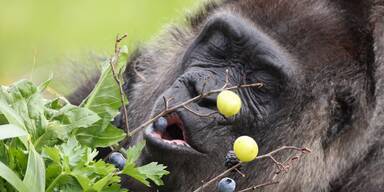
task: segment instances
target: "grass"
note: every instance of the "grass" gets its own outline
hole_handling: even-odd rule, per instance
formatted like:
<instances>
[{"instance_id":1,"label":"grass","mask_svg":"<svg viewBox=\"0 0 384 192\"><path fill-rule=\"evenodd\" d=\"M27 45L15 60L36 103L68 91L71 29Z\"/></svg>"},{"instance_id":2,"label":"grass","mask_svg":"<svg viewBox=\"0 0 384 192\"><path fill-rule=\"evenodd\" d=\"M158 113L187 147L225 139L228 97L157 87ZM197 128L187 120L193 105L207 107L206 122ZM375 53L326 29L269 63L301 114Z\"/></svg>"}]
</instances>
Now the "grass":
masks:
<instances>
[{"instance_id":1,"label":"grass","mask_svg":"<svg viewBox=\"0 0 384 192\"><path fill-rule=\"evenodd\" d=\"M115 34L127 33L130 47L138 43L149 39L160 30L164 24L182 17L184 10L196 4L197 0L115 0L111 1L93 0L18 0L0 0L0 84L7 84L21 78L26 78L38 81L47 79L52 72L55 78L61 75L62 66L68 58L75 58L74 60L85 60L90 54L103 55L112 53Z\"/></svg>"}]
</instances>

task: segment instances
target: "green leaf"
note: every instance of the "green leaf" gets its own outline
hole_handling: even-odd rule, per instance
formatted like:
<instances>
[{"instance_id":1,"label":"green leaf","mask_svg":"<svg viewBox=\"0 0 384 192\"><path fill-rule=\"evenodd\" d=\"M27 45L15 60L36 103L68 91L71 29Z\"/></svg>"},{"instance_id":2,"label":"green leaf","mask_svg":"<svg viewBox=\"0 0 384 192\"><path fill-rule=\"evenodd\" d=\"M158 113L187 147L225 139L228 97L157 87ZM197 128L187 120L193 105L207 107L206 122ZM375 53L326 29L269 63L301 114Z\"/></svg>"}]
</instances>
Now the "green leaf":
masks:
<instances>
[{"instance_id":1,"label":"green leaf","mask_svg":"<svg viewBox=\"0 0 384 192\"><path fill-rule=\"evenodd\" d=\"M127 158L127 162L131 164L134 163L135 163L140 156L141 153L146 144L144 140L143 140L139 142L132 147L130 147L127 151L127 155L126 153Z\"/></svg>"},{"instance_id":2,"label":"green leaf","mask_svg":"<svg viewBox=\"0 0 384 192\"><path fill-rule=\"evenodd\" d=\"M66 125L66 130L71 130L75 128L85 128L89 127L95 123L96 122L100 120L100 117L94 112L86 108L81 108L71 105L66 105L58 111L58 113L53 117L51 118L60 121L61 123Z\"/></svg>"},{"instance_id":3,"label":"green leaf","mask_svg":"<svg viewBox=\"0 0 384 192\"><path fill-rule=\"evenodd\" d=\"M44 162L42 158L35 150L33 146L30 146L29 151L28 164L25 176L23 181L26 186L28 186L31 191L36 192L44 192L45 190L45 167Z\"/></svg>"},{"instance_id":4,"label":"green leaf","mask_svg":"<svg viewBox=\"0 0 384 192\"><path fill-rule=\"evenodd\" d=\"M95 183L92 188L98 192L102 191L102 190L108 183L112 178L114 175L114 173L111 173L109 174Z\"/></svg>"},{"instance_id":5,"label":"green leaf","mask_svg":"<svg viewBox=\"0 0 384 192\"><path fill-rule=\"evenodd\" d=\"M110 123L113 117L117 115L121 106L120 89L115 80L113 76L112 70L108 60L104 64L100 78L94 89L88 97L81 105L97 113L102 119L95 124L90 128L86 130L78 130L77 134L76 134L81 144L86 145L92 147L106 147L111 145L116 144L120 141L126 136L122 130L116 128ZM119 62L116 67L117 74L123 67L128 58L127 49L122 47L122 49Z\"/></svg>"},{"instance_id":6,"label":"green leaf","mask_svg":"<svg viewBox=\"0 0 384 192\"><path fill-rule=\"evenodd\" d=\"M6 118L9 123L24 129L25 131L26 129L25 124L24 124L22 119L17 115L16 111L13 110L4 100L0 100L0 111ZM18 138L22 141L25 147L29 147L28 146L26 138L19 137L21 138Z\"/></svg>"},{"instance_id":7,"label":"green leaf","mask_svg":"<svg viewBox=\"0 0 384 192\"><path fill-rule=\"evenodd\" d=\"M11 138L18 137L27 136L28 134L24 129L12 124L7 124L5 125L0 125L0 140Z\"/></svg>"},{"instance_id":8,"label":"green leaf","mask_svg":"<svg viewBox=\"0 0 384 192\"><path fill-rule=\"evenodd\" d=\"M78 142L75 138L70 138L67 142L59 146L61 152L64 160L64 166L71 167L75 167L81 160L84 152Z\"/></svg>"},{"instance_id":9,"label":"green leaf","mask_svg":"<svg viewBox=\"0 0 384 192\"><path fill-rule=\"evenodd\" d=\"M77 171L79 172L72 172L72 174L70 175L74 176L81 186L83 190L84 191L88 191L91 186L92 182L91 181L86 174L81 172L82 171Z\"/></svg>"},{"instance_id":10,"label":"green leaf","mask_svg":"<svg viewBox=\"0 0 384 192\"><path fill-rule=\"evenodd\" d=\"M147 179L146 175L143 174L139 172L139 171L135 166L135 164L129 163L127 162L125 165L124 169L122 170L122 174L125 174L130 176L136 180L140 182L149 187L150 185L149 181L147 181Z\"/></svg>"},{"instance_id":11,"label":"green leaf","mask_svg":"<svg viewBox=\"0 0 384 192\"><path fill-rule=\"evenodd\" d=\"M92 149L88 147L84 147L84 151L85 151L83 155L82 160L85 163L83 164L88 164L94 161L94 159L98 154L98 153L97 149Z\"/></svg>"},{"instance_id":12,"label":"green leaf","mask_svg":"<svg viewBox=\"0 0 384 192\"><path fill-rule=\"evenodd\" d=\"M123 170L122 169L122 173L130 176L147 186L150 186L150 184L147 180L148 177L144 174L139 171L136 167L136 163L135 163L140 156L141 153L145 145L145 141L142 141L133 146L128 149L126 154L127 158L125 166Z\"/></svg>"},{"instance_id":13,"label":"green leaf","mask_svg":"<svg viewBox=\"0 0 384 192\"><path fill-rule=\"evenodd\" d=\"M112 69L108 58L103 65L102 72L98 82L93 90L88 97L81 105L94 111L103 117L105 113L109 113L110 116L115 116L117 113L117 109L121 106L120 97L120 93L119 88L113 76ZM117 74L124 67L126 62L128 59L128 50L127 46L121 47L119 62L115 68Z\"/></svg>"},{"instance_id":14,"label":"green leaf","mask_svg":"<svg viewBox=\"0 0 384 192\"><path fill-rule=\"evenodd\" d=\"M107 163L101 160L98 161L87 166L92 172L98 174L98 175L102 175L104 176L116 171L116 169L114 165Z\"/></svg>"},{"instance_id":15,"label":"green leaf","mask_svg":"<svg viewBox=\"0 0 384 192\"><path fill-rule=\"evenodd\" d=\"M61 157L60 150L56 147L44 147L43 150L43 156L48 158L52 160L55 163L60 164L61 162Z\"/></svg>"},{"instance_id":16,"label":"green leaf","mask_svg":"<svg viewBox=\"0 0 384 192\"><path fill-rule=\"evenodd\" d=\"M39 119L43 116L43 101L41 96L38 91L37 87L31 82L25 80L21 80L10 86L8 90L9 94L8 104L12 108L21 119L23 123L23 126L10 121L11 120L7 118L11 123L27 129L33 138L39 134L43 130L40 123L44 123L43 119ZM34 120L38 120L37 124Z\"/></svg>"},{"instance_id":17,"label":"green leaf","mask_svg":"<svg viewBox=\"0 0 384 192\"><path fill-rule=\"evenodd\" d=\"M116 183L114 183L110 185L105 187L102 191L105 192L128 192L128 190L126 189L121 189L121 185Z\"/></svg>"},{"instance_id":18,"label":"green leaf","mask_svg":"<svg viewBox=\"0 0 384 192\"><path fill-rule=\"evenodd\" d=\"M75 109L66 112L65 115L69 122L68 129L73 128L86 128L90 126L99 120L100 120L100 117L94 112L88 109L84 108L73 108Z\"/></svg>"},{"instance_id":19,"label":"green leaf","mask_svg":"<svg viewBox=\"0 0 384 192\"><path fill-rule=\"evenodd\" d=\"M108 125L104 126L96 126L100 124L98 123L94 126L90 127L92 128L85 129L81 129L77 130L76 135L77 140L82 144L91 147L95 148L98 147L107 147L116 144L120 141L124 139L126 135L124 131L116 128L108 122L107 121Z\"/></svg>"},{"instance_id":20,"label":"green leaf","mask_svg":"<svg viewBox=\"0 0 384 192\"><path fill-rule=\"evenodd\" d=\"M156 185L162 185L164 184L162 180L161 179L164 175L168 175L170 173L164 169L168 168L167 167L161 164L154 162L148 164L137 168L135 163L140 156L141 153L145 145L145 141L141 141L134 146L129 148L127 151L127 158L125 166L122 172L124 174L126 174L130 176L139 181L149 187L149 183L148 179L152 180Z\"/></svg>"},{"instance_id":21,"label":"green leaf","mask_svg":"<svg viewBox=\"0 0 384 192\"><path fill-rule=\"evenodd\" d=\"M59 142L59 138L60 139L64 140L64 138L67 138L69 133L66 131L62 125L57 125L54 130L52 127L48 127L48 128L40 137L35 140L34 144L37 151L41 151L41 148L45 146L53 146Z\"/></svg>"},{"instance_id":22,"label":"green leaf","mask_svg":"<svg viewBox=\"0 0 384 192\"><path fill-rule=\"evenodd\" d=\"M28 188L21 180L17 175L16 173L15 173L8 167L3 163L0 160L0 177L1 177L14 187L14 188L20 192L29 192L30 190Z\"/></svg>"},{"instance_id":23,"label":"green leaf","mask_svg":"<svg viewBox=\"0 0 384 192\"><path fill-rule=\"evenodd\" d=\"M119 107L121 106L120 95L120 89L117 84L113 76L112 70L109 64L109 61L106 61L104 68L102 72L99 80L94 89L90 94L88 98L80 105L88 108L97 113L102 117L107 116L115 116L118 112ZM122 66L116 68L116 71L120 70Z\"/></svg>"},{"instance_id":24,"label":"green leaf","mask_svg":"<svg viewBox=\"0 0 384 192\"><path fill-rule=\"evenodd\" d=\"M61 174L57 176L47 188L46 192L58 191L67 192L78 192L83 191L80 185L76 179L71 175L63 174ZM56 190L53 190L54 189Z\"/></svg>"},{"instance_id":25,"label":"green leaf","mask_svg":"<svg viewBox=\"0 0 384 192\"><path fill-rule=\"evenodd\" d=\"M22 119L18 116L17 112L10 107L7 103L1 100L0 101L0 112L6 117L7 121L11 124L13 124L24 129L26 129Z\"/></svg>"},{"instance_id":26,"label":"green leaf","mask_svg":"<svg viewBox=\"0 0 384 192\"><path fill-rule=\"evenodd\" d=\"M5 116L0 112L0 125L7 124L9 123Z\"/></svg>"},{"instance_id":27,"label":"green leaf","mask_svg":"<svg viewBox=\"0 0 384 192\"><path fill-rule=\"evenodd\" d=\"M62 168L61 165L60 165L56 163L50 163L46 168L46 181L47 185L53 184L52 183L56 177L57 178L62 172Z\"/></svg>"},{"instance_id":28,"label":"green leaf","mask_svg":"<svg viewBox=\"0 0 384 192\"><path fill-rule=\"evenodd\" d=\"M95 162L94 158L96 157L97 151L88 147L81 146L73 136L67 142L58 146L50 147L44 147L43 150L44 157L50 159L47 171L47 178L49 179L48 186L49 184L48 191L52 191L54 188L59 189L63 189L63 185L66 184L61 180L69 175L74 178L82 189L79 191L85 191L89 192L94 191L103 191L102 189L106 186L111 184L120 182L120 179L117 175L117 170L114 165L105 162L101 160ZM57 169L57 173L53 172Z\"/></svg>"},{"instance_id":29,"label":"green leaf","mask_svg":"<svg viewBox=\"0 0 384 192\"><path fill-rule=\"evenodd\" d=\"M49 85L52 81L53 77L53 75L51 74L48 80L45 81L38 86L39 93L40 92L41 92L45 90Z\"/></svg>"},{"instance_id":30,"label":"green leaf","mask_svg":"<svg viewBox=\"0 0 384 192\"><path fill-rule=\"evenodd\" d=\"M157 185L160 186L160 185L164 185L163 181L161 180L162 176L167 175L170 173L164 169L168 168L167 167L161 164L156 163L158 162L153 162L148 164L137 168L140 173L145 175Z\"/></svg>"}]
</instances>

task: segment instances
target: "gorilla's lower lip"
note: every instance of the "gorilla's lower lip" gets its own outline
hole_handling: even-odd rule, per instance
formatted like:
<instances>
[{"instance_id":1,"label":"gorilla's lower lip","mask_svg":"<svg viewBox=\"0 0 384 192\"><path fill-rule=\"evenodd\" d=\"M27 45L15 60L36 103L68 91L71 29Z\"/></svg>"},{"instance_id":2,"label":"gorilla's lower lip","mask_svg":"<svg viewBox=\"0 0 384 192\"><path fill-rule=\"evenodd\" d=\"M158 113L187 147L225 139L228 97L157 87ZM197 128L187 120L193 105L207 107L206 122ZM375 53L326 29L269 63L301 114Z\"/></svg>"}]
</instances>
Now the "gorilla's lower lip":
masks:
<instances>
[{"instance_id":1,"label":"gorilla's lower lip","mask_svg":"<svg viewBox=\"0 0 384 192\"><path fill-rule=\"evenodd\" d=\"M153 123L147 127L144 132L144 137L147 142L157 149L160 149L172 152L186 153L193 154L198 154L202 155L204 153L202 153L190 146L187 142L187 140L185 134L185 130L183 130L183 137L181 138L172 138L166 133L159 133L154 130Z\"/></svg>"}]
</instances>

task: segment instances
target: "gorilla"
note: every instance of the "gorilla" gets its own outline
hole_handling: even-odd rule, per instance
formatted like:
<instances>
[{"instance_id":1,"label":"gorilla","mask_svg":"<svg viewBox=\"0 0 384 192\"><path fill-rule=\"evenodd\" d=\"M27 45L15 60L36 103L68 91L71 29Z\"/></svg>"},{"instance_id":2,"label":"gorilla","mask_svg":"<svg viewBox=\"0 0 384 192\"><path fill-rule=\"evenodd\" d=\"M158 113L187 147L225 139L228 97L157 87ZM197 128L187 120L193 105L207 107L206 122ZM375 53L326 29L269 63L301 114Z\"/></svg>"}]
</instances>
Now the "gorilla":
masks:
<instances>
[{"instance_id":1,"label":"gorilla","mask_svg":"<svg viewBox=\"0 0 384 192\"><path fill-rule=\"evenodd\" d=\"M235 139L243 135L251 136L258 142L261 155L285 145L311 148L312 153L301 159L295 168L279 178L279 183L259 190L263 191L286 192L309 191L340 192L384 191L384 0L223 0L206 2L198 11L187 16L184 25L171 25L153 41L138 47L130 57L124 75L124 90L130 102L128 108L130 128L137 127L147 120L164 110L164 98L170 99L169 105L174 106L205 92L223 87L228 69L228 84L237 85L259 82L263 84L261 88L253 87L235 90L244 102L240 113L233 117L226 118L217 113L206 117L199 116L181 107L165 117L169 122L164 134L155 134L152 124L135 136L129 145L145 138L147 143L139 163L158 162L167 165L170 175L164 177L165 185L160 187L146 188L125 177L122 184L134 191L156 191L179 192L192 191L202 185L202 181L215 176L224 170L225 155L230 150ZM237 189L242 189L268 181L273 175L273 163L268 159L242 165L242 171L247 177L234 173L230 175L237 183ZM211 95L189 105L195 112L206 114L216 111L216 95ZM290 151L277 154L276 159L285 159L290 156ZM217 191L216 185L212 184L203 191Z\"/></svg>"}]
</instances>

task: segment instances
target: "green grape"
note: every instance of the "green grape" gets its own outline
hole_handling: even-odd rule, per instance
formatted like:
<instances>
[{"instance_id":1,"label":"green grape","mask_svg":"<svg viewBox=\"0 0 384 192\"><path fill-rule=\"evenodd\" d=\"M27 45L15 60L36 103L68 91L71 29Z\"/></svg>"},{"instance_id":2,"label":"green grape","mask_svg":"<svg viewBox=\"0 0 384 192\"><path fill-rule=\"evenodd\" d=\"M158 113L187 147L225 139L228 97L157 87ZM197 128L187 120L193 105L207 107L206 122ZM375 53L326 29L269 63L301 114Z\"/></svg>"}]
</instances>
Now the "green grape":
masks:
<instances>
[{"instance_id":1,"label":"green grape","mask_svg":"<svg viewBox=\"0 0 384 192\"><path fill-rule=\"evenodd\" d=\"M255 140L252 138L248 136L242 136L238 138L237 138L234 143L234 151L238 159L242 162L249 162L253 160L257 157L258 151L258 146Z\"/></svg>"},{"instance_id":2,"label":"green grape","mask_svg":"<svg viewBox=\"0 0 384 192\"><path fill-rule=\"evenodd\" d=\"M235 115L240 111L241 107L241 100L239 96L235 93L231 91L225 90L224 89L217 97L217 107L219 112L226 117L230 117Z\"/></svg>"}]
</instances>

